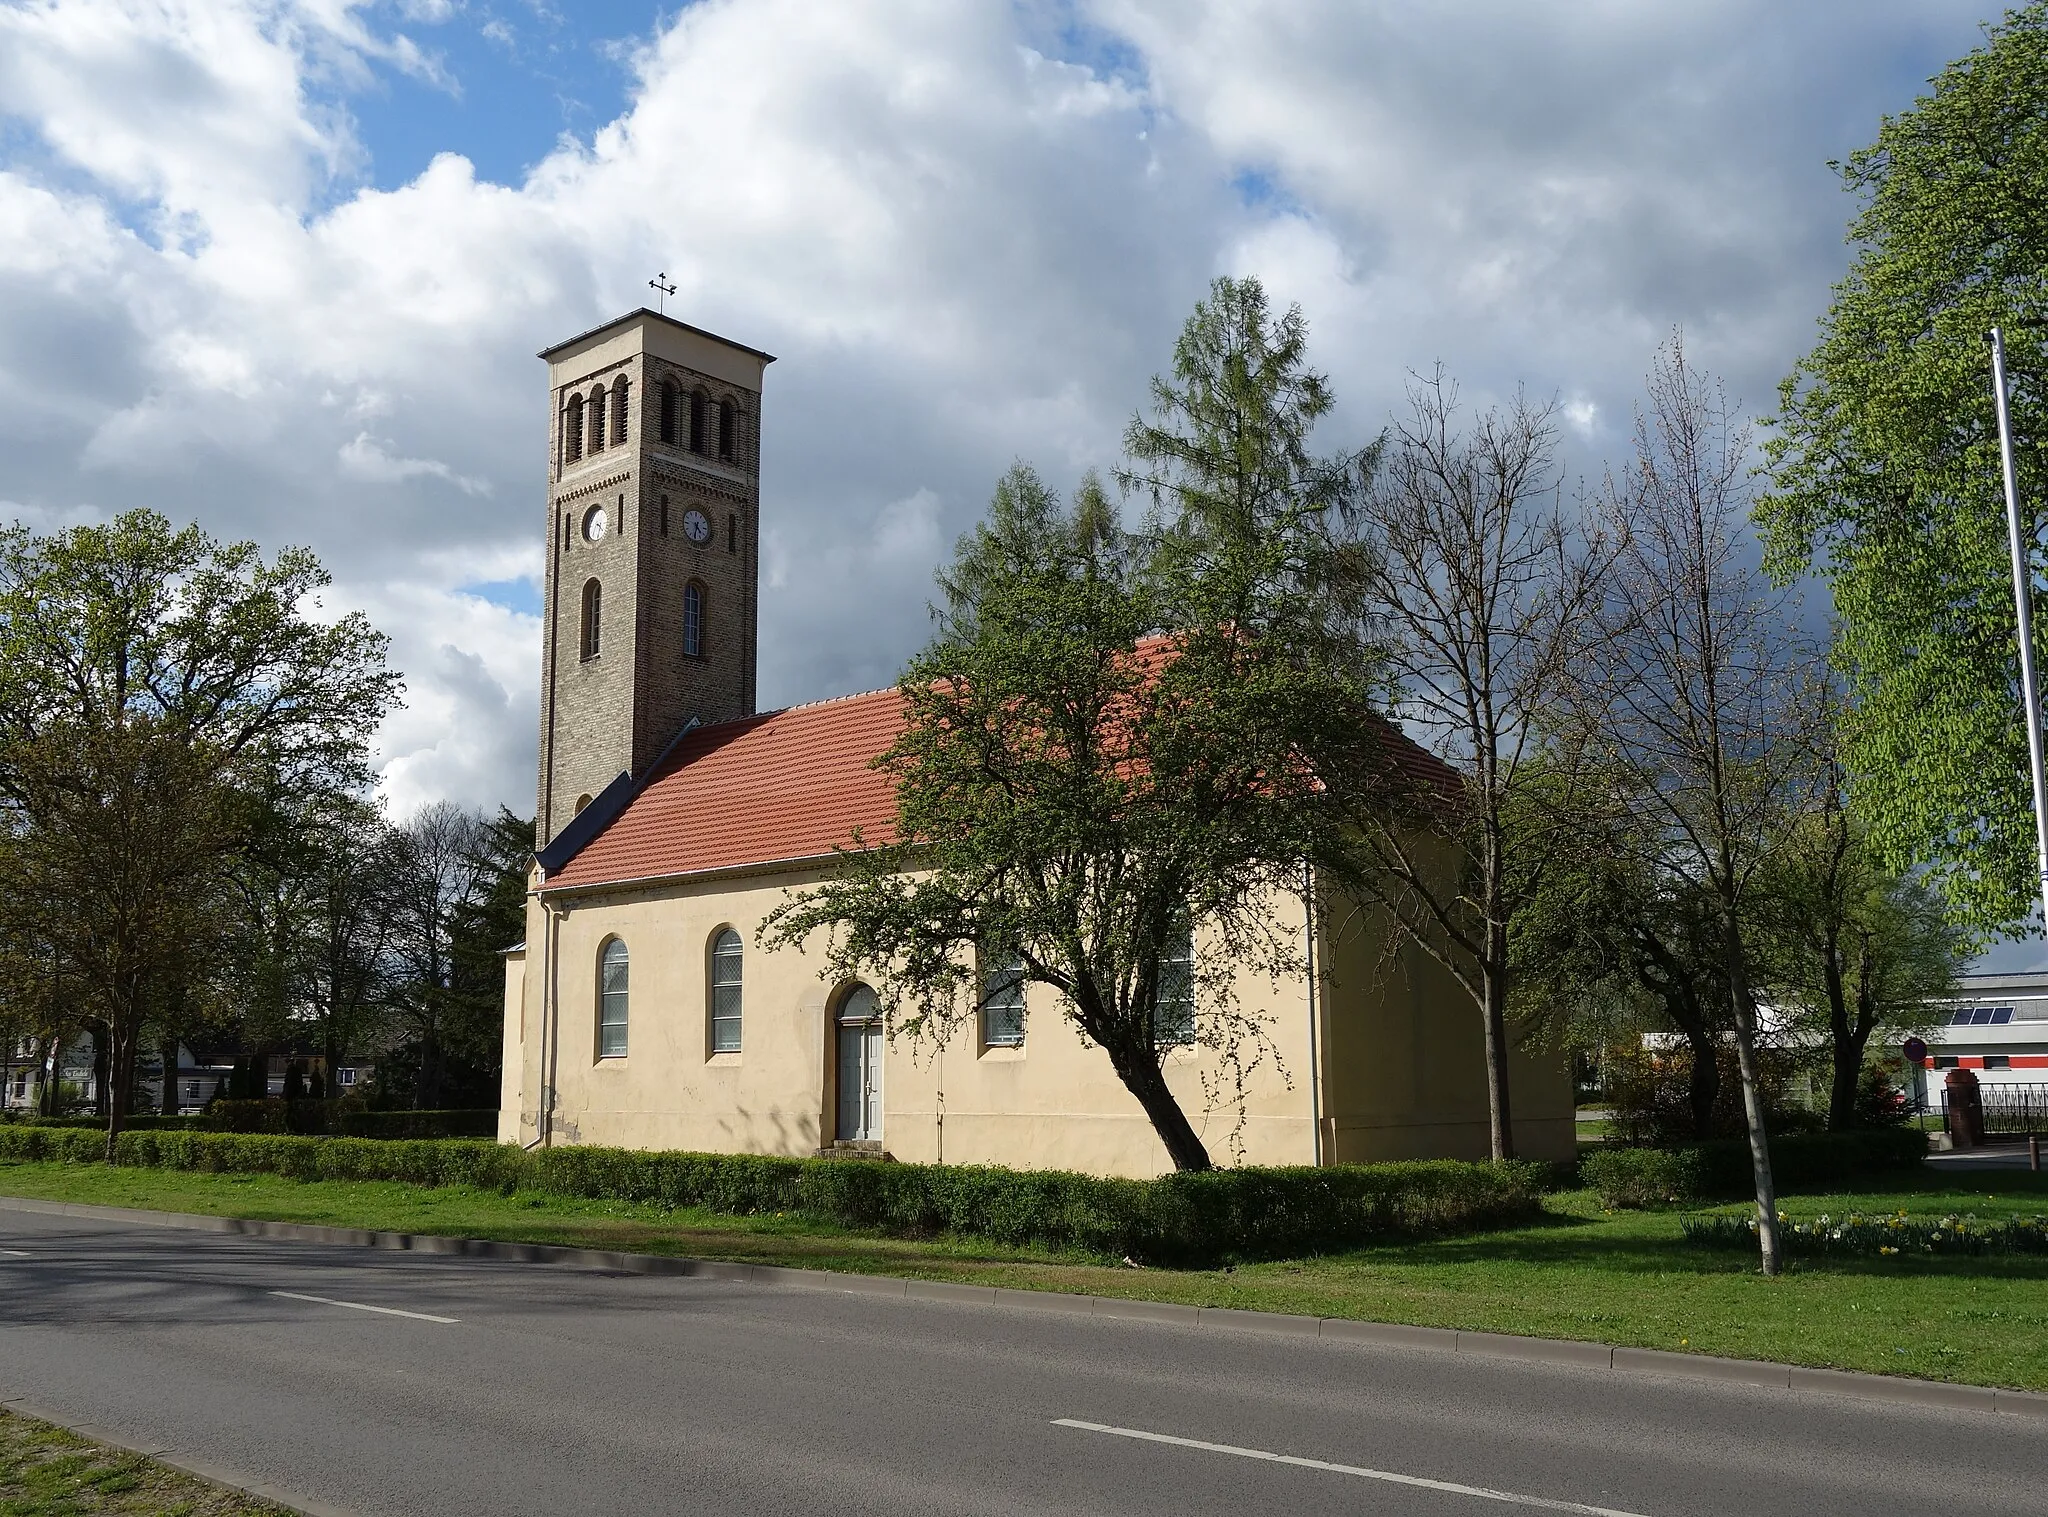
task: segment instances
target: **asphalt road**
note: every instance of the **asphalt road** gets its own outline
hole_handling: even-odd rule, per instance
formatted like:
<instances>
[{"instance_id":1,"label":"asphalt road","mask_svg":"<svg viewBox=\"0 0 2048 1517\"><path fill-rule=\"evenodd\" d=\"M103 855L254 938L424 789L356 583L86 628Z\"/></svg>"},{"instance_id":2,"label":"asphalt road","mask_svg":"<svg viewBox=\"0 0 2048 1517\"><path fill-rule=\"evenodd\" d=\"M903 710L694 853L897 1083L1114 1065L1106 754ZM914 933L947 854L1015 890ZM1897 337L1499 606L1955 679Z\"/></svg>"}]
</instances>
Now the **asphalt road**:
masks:
<instances>
[{"instance_id":1,"label":"asphalt road","mask_svg":"<svg viewBox=\"0 0 2048 1517\"><path fill-rule=\"evenodd\" d=\"M1654 1517L1931 1510L1947 1514L2048 1513L2048 1424L2040 1420L1440 1353L678 1277L639 1276L262 1240L0 1211L0 1393L233 1469L355 1513L1023 1514L1392 1513L1455 1516L1592 1509Z\"/></svg>"}]
</instances>

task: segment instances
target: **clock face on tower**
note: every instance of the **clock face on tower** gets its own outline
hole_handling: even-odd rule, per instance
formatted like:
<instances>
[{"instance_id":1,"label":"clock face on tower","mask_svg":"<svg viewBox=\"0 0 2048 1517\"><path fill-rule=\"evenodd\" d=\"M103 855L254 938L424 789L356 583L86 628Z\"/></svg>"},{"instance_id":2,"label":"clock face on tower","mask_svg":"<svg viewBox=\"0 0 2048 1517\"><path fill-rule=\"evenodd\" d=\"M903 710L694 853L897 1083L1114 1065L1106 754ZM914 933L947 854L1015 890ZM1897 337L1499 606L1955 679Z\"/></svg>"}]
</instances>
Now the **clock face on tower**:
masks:
<instances>
[{"instance_id":1,"label":"clock face on tower","mask_svg":"<svg viewBox=\"0 0 2048 1517\"><path fill-rule=\"evenodd\" d=\"M583 530L586 540L595 543L603 539L609 526L607 512L600 506L588 512L584 519Z\"/></svg>"},{"instance_id":2,"label":"clock face on tower","mask_svg":"<svg viewBox=\"0 0 2048 1517\"><path fill-rule=\"evenodd\" d=\"M701 511L693 508L686 512L682 522L684 534L691 542L700 546L709 542L713 531L710 519Z\"/></svg>"}]
</instances>

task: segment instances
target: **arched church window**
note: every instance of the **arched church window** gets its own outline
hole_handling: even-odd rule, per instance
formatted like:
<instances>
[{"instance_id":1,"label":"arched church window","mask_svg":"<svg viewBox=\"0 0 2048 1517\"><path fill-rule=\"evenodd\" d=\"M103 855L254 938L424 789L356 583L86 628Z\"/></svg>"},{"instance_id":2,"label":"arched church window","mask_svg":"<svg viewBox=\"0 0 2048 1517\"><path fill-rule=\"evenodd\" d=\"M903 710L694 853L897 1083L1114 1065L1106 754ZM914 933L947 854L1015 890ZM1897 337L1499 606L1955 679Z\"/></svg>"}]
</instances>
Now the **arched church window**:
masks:
<instances>
[{"instance_id":1,"label":"arched church window","mask_svg":"<svg viewBox=\"0 0 2048 1517\"><path fill-rule=\"evenodd\" d=\"M1191 924L1184 916L1173 924L1161 949L1152 1013L1152 1029L1155 1043L1162 1047L1188 1046L1195 1041L1196 984Z\"/></svg>"},{"instance_id":2,"label":"arched church window","mask_svg":"<svg viewBox=\"0 0 2048 1517\"><path fill-rule=\"evenodd\" d=\"M606 391L601 385L591 393L588 403L588 437L589 451L594 454L603 451L607 445Z\"/></svg>"},{"instance_id":3,"label":"arched church window","mask_svg":"<svg viewBox=\"0 0 2048 1517\"><path fill-rule=\"evenodd\" d=\"M675 384L670 381L664 381L661 388L659 428L660 442L673 445L677 440L679 393Z\"/></svg>"},{"instance_id":4,"label":"arched church window","mask_svg":"<svg viewBox=\"0 0 2048 1517\"><path fill-rule=\"evenodd\" d=\"M689 444L690 451L702 454L708 451L707 426L708 397L701 389L692 392L690 399Z\"/></svg>"},{"instance_id":5,"label":"arched church window","mask_svg":"<svg viewBox=\"0 0 2048 1517\"><path fill-rule=\"evenodd\" d=\"M613 441L615 445L623 445L629 441L629 405L630 385L625 376L616 379L612 387L611 405Z\"/></svg>"},{"instance_id":6,"label":"arched church window","mask_svg":"<svg viewBox=\"0 0 2048 1517\"><path fill-rule=\"evenodd\" d=\"M737 548L737 513L728 513L728 554L736 554Z\"/></svg>"},{"instance_id":7,"label":"arched church window","mask_svg":"<svg viewBox=\"0 0 2048 1517\"><path fill-rule=\"evenodd\" d=\"M565 462L574 462L582 457L584 434L584 399L578 395L570 398L564 410L564 432L563 455Z\"/></svg>"},{"instance_id":8,"label":"arched church window","mask_svg":"<svg viewBox=\"0 0 2048 1517\"><path fill-rule=\"evenodd\" d=\"M743 945L738 933L728 926L718 931L713 938L711 953L711 1052L739 1052L741 1046Z\"/></svg>"},{"instance_id":9,"label":"arched church window","mask_svg":"<svg viewBox=\"0 0 2048 1517\"><path fill-rule=\"evenodd\" d=\"M585 661L599 657L601 643L601 586L598 580L592 578L584 587L582 600L581 655Z\"/></svg>"},{"instance_id":10,"label":"arched church window","mask_svg":"<svg viewBox=\"0 0 2048 1517\"><path fill-rule=\"evenodd\" d=\"M599 983L598 1053L600 1058L621 1057L626 1056L629 1006L629 962L627 949L619 938L610 938L606 942L600 952Z\"/></svg>"},{"instance_id":11,"label":"arched church window","mask_svg":"<svg viewBox=\"0 0 2048 1517\"><path fill-rule=\"evenodd\" d=\"M685 586L683 602L683 656L694 658L702 656L705 604L705 591L701 582L693 581Z\"/></svg>"},{"instance_id":12,"label":"arched church window","mask_svg":"<svg viewBox=\"0 0 2048 1517\"><path fill-rule=\"evenodd\" d=\"M721 400L718 407L718 456L724 460L731 460L734 455L736 424L736 409L731 402Z\"/></svg>"}]
</instances>

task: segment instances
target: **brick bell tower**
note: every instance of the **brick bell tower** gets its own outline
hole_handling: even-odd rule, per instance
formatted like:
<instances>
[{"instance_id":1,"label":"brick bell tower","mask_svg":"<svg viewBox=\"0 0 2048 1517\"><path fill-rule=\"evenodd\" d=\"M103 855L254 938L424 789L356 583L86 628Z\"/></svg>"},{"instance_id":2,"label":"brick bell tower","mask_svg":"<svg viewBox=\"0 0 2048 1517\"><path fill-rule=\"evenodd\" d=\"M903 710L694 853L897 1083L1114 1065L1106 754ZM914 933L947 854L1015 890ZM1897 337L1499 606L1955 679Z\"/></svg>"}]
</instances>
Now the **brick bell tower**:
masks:
<instances>
[{"instance_id":1,"label":"brick bell tower","mask_svg":"<svg viewBox=\"0 0 2048 1517\"><path fill-rule=\"evenodd\" d=\"M753 714L756 700L760 401L767 355L644 308L541 352L549 368L551 429L537 834L543 848L624 773L637 782L692 718L704 724Z\"/></svg>"}]
</instances>

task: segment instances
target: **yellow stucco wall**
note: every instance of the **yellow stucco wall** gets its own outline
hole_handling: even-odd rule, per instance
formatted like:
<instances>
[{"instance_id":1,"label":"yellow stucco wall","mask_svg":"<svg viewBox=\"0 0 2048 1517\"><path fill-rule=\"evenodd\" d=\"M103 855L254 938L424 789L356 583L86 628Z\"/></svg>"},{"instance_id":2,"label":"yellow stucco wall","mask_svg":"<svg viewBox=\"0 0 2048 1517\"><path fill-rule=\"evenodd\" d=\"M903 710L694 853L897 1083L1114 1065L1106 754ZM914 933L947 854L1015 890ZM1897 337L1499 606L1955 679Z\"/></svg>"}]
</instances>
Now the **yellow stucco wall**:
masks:
<instances>
[{"instance_id":1,"label":"yellow stucco wall","mask_svg":"<svg viewBox=\"0 0 2048 1517\"><path fill-rule=\"evenodd\" d=\"M551 897L552 914L531 896L526 950L507 959L505 1093L500 1138L530 1144L538 1135L545 1054L556 1090L551 1142L708 1151L813 1154L833 1129L831 1017L843 988L821 982L819 949L765 951L754 930L789 891L817 882L817 874L786 871ZM1350 912L1328 912L1319 927L1321 1041L1311 1060L1308 981L1238 976L1238 1006L1264 1014L1284 1073L1270 1062L1252 1073L1242 1104L1212 1101L1220 1073L1214 1054L1192 1048L1169 1055L1168 1080L1218 1163L1301 1164L1315 1162L1314 1105L1324 1112L1325 1162L1430 1155L1483 1156L1487 1148L1476 1014L1447 978L1396 979L1356 972L1370 954ZM1047 987L1029 986L1024 1048L986 1048L971 1017L943 1045L893 1036L884 1055L882 1143L895 1158L1145 1176L1170 1168L1162 1144L1100 1050L1086 1045ZM743 1046L739 1053L710 1052L710 942L721 927L735 927L745 944ZM1562 1071L1526 1061L1516 1074L1530 1154L1548 1153L1551 1129L1572 1146L1570 1086ZM597 1052L597 963L605 941L616 935L630 951L630 1017L627 1055L601 1059ZM1286 929L1303 931L1300 904L1283 900L1275 910Z\"/></svg>"},{"instance_id":2,"label":"yellow stucco wall","mask_svg":"<svg viewBox=\"0 0 2048 1517\"><path fill-rule=\"evenodd\" d=\"M1330 1162L1367 1162L1428 1157L1486 1159L1492 1150L1483 1069L1483 1030L1478 1007L1446 968L1412 941L1391 952L1384 914L1339 900L1319 914L1319 969L1328 1015L1323 1018L1326 1061L1325 1152ZM1510 1061L1510 1110L1517 1155L1524 1158L1570 1161L1576 1158L1574 1099L1567 1058L1559 1051L1519 1048Z\"/></svg>"}]
</instances>

